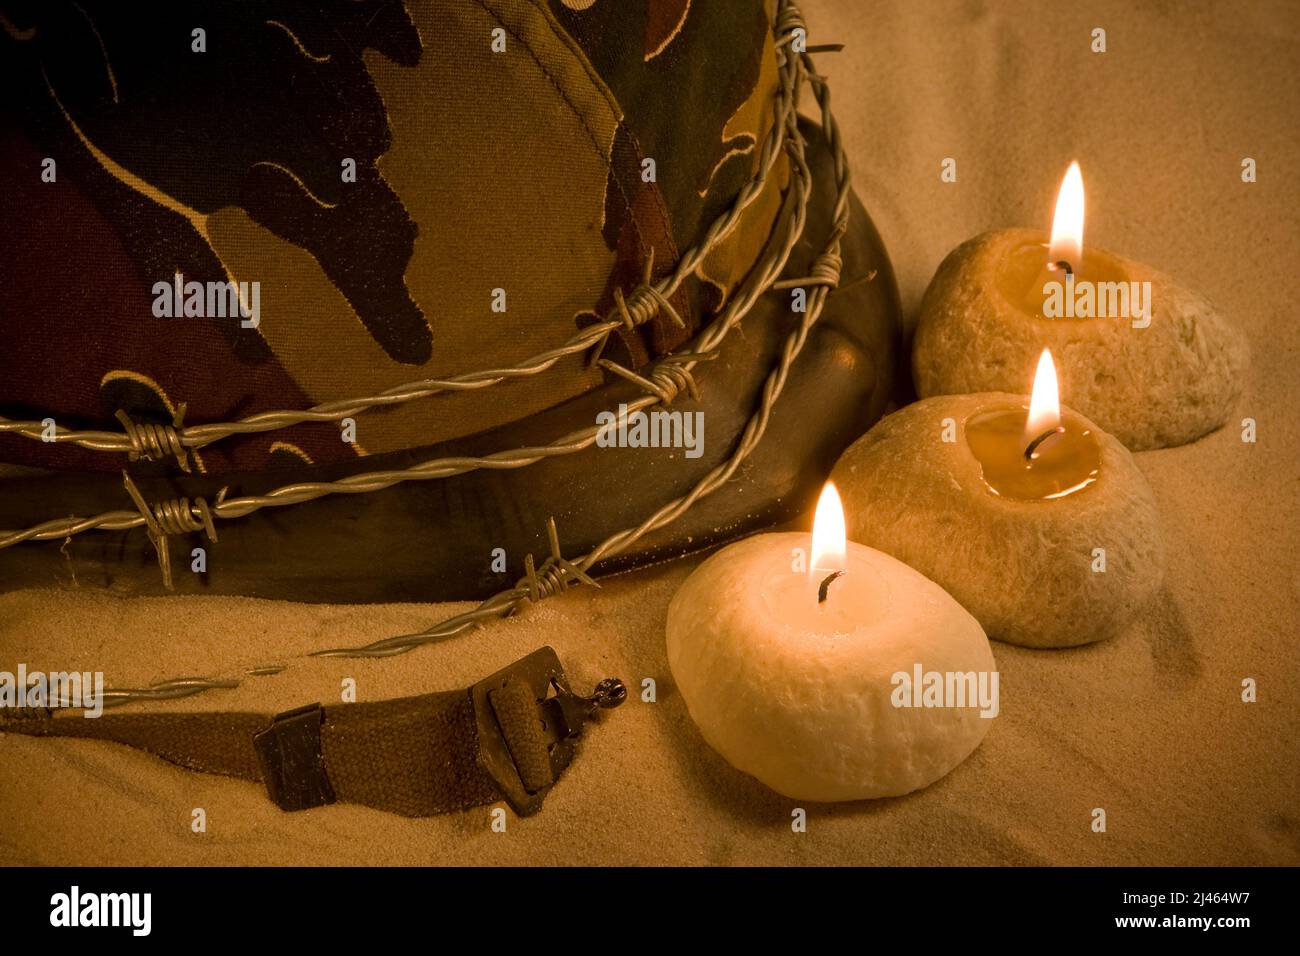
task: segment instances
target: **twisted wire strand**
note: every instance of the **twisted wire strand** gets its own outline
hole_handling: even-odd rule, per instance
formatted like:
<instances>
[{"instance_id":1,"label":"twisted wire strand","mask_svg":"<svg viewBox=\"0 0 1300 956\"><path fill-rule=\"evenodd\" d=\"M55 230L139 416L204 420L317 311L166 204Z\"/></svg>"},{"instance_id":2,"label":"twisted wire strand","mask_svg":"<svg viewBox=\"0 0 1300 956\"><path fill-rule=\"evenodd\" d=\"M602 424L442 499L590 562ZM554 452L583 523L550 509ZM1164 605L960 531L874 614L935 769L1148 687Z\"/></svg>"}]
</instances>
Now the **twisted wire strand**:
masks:
<instances>
[{"instance_id":1,"label":"twisted wire strand","mask_svg":"<svg viewBox=\"0 0 1300 956\"><path fill-rule=\"evenodd\" d=\"M554 520L547 520L551 555L539 566L527 555L524 576L514 586L491 596L469 611L445 619L422 631L391 637L365 645L319 650L307 656L384 658L406 653L420 646L460 635L484 622L514 614L527 602L535 603L575 585L600 586L588 573L600 561L618 555L643 536L668 525L700 500L726 483L757 446L767 428L771 411L783 391L789 373L840 274L840 241L848 226L850 177L838 127L831 112L829 87L815 71L810 54L785 55L790 30L803 25L792 0L783 0L777 24L785 31L777 50L784 88L797 93L801 74L806 76L820 106L822 126L833 156L836 193L832 228L805 278L776 281L804 230L812 179L795 113L781 115L786 128L783 147L792 161L793 209L781 244L700 338L696 352L674 355L654 365L645 383L650 394L627 404L632 411L667 402L695 385L690 373L696 362L706 359L761 295L778 288L810 287L803 319L784 341L778 361L764 380L759 404L744 427L731 456L700 479L688 493L661 506L638 525L612 534L584 555L572 560L563 557ZM230 518L264 506L292 503L278 499L373 490L367 484L378 481L384 488L399 481L442 476L477 467L518 468L552 454L580 450L593 442L599 426L572 433L551 446L520 450L522 459L502 453L482 459L446 459L399 471L359 475L333 483L307 483L281 488L262 496L219 501L211 512ZM109 689L111 707L137 700L163 699L159 695L188 696L219 687L239 686L239 678L182 678L141 689ZM78 525L111 529L140 526L144 517L116 511L93 519L71 519L45 523L50 527L14 533L29 538L56 537Z\"/></svg>"},{"instance_id":2,"label":"twisted wire strand","mask_svg":"<svg viewBox=\"0 0 1300 956\"><path fill-rule=\"evenodd\" d=\"M368 397L325 402L306 410L261 412L232 423L212 423L188 426L182 429L149 423L132 423L123 434L104 431L60 429L57 425L50 438L43 438L43 427L40 422L12 420L0 417L0 433L11 433L38 440L71 443L95 451L122 453L157 461L174 453L176 441L185 449L198 449L232 435L271 431L306 422L330 422L357 415L372 408L396 405L446 392L468 391L489 387L504 381L543 373L567 356L584 353L601 344L612 331L624 327L624 322L611 320L587 326L563 344L508 368L480 370L447 379L429 379L403 384Z\"/></svg>"}]
</instances>

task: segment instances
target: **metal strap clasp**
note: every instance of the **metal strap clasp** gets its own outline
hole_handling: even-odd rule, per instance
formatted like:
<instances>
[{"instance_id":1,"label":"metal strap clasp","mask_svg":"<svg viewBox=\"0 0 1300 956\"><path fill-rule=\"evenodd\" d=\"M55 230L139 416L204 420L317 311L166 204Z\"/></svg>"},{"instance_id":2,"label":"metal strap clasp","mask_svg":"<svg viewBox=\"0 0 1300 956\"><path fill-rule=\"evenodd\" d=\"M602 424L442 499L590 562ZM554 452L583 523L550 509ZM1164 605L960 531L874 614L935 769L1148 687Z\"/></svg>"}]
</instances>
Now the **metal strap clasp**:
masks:
<instances>
[{"instance_id":1,"label":"metal strap clasp","mask_svg":"<svg viewBox=\"0 0 1300 956\"><path fill-rule=\"evenodd\" d=\"M539 811L547 793L573 758L584 723L600 708L616 707L626 699L627 689L617 677L600 681L593 696L585 698L572 693L557 654L551 646L545 646L472 686L470 690L478 733L478 763L495 782L503 797L518 815L527 816ZM490 700L491 692L502 689L512 680L527 682L536 704L551 768L550 782L531 790L527 787L511 754L510 744Z\"/></svg>"},{"instance_id":2,"label":"metal strap clasp","mask_svg":"<svg viewBox=\"0 0 1300 956\"><path fill-rule=\"evenodd\" d=\"M321 743L321 731L324 715L322 705L316 703L281 713L274 718L271 726L255 735L253 739L265 786L271 800L284 811L297 811L335 803L336 798L326 770Z\"/></svg>"}]
</instances>

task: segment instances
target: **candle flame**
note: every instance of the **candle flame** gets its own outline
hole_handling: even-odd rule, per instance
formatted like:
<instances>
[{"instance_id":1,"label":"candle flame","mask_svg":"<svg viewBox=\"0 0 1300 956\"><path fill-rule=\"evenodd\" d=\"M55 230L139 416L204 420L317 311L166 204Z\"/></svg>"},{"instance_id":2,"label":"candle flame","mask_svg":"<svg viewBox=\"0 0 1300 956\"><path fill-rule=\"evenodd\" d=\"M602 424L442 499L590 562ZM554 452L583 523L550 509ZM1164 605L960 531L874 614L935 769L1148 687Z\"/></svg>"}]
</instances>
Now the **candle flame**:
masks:
<instances>
[{"instance_id":1,"label":"candle flame","mask_svg":"<svg viewBox=\"0 0 1300 956\"><path fill-rule=\"evenodd\" d=\"M833 483L828 481L824 487L816 508L812 537L812 549L809 573L844 570L846 563L846 531L844 514L841 500Z\"/></svg>"},{"instance_id":2,"label":"candle flame","mask_svg":"<svg viewBox=\"0 0 1300 956\"><path fill-rule=\"evenodd\" d=\"M1066 261L1075 273L1080 271L1083 259L1084 199L1084 189L1079 162L1073 161L1066 173L1058 194L1052 225L1048 257L1050 264Z\"/></svg>"},{"instance_id":3,"label":"candle flame","mask_svg":"<svg viewBox=\"0 0 1300 956\"><path fill-rule=\"evenodd\" d=\"M1055 367L1050 351L1045 348L1040 356L1034 380L1024 434L1023 446L1027 447L1033 440L1049 430L1057 428L1061 421L1059 399L1059 386Z\"/></svg>"}]
</instances>

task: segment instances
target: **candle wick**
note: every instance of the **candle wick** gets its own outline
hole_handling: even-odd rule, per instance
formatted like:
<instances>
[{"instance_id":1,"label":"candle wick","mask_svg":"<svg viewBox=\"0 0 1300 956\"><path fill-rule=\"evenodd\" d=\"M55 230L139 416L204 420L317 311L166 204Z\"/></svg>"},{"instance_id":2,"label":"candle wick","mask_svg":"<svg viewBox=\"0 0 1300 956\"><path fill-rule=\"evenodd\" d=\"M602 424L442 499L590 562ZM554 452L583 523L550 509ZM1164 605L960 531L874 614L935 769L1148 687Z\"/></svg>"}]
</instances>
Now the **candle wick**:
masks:
<instances>
[{"instance_id":1,"label":"candle wick","mask_svg":"<svg viewBox=\"0 0 1300 956\"><path fill-rule=\"evenodd\" d=\"M1060 269L1064 271L1068 277L1069 276L1073 275L1073 270L1069 261L1063 259L1049 264L1049 269L1053 270Z\"/></svg>"},{"instance_id":2,"label":"candle wick","mask_svg":"<svg viewBox=\"0 0 1300 956\"><path fill-rule=\"evenodd\" d=\"M840 577L845 574L845 570L841 569L833 572L821 581L818 591L818 604L824 603L827 600L829 587L831 583Z\"/></svg>"},{"instance_id":3,"label":"candle wick","mask_svg":"<svg viewBox=\"0 0 1300 956\"><path fill-rule=\"evenodd\" d=\"M1024 456L1027 461L1033 460L1039 447L1050 438L1059 435L1064 434L1065 430L1061 424L1045 431L1032 440L1025 449Z\"/></svg>"}]
</instances>

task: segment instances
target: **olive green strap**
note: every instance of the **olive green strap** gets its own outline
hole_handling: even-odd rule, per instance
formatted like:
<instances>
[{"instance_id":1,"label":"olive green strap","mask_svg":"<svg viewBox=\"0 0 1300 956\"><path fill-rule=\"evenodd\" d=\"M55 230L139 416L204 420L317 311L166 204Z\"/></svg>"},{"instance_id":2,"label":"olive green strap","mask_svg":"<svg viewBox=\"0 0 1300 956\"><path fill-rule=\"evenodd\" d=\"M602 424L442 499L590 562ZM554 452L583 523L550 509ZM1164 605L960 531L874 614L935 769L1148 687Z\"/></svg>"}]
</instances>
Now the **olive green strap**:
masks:
<instances>
[{"instance_id":1,"label":"olive green strap","mask_svg":"<svg viewBox=\"0 0 1300 956\"><path fill-rule=\"evenodd\" d=\"M586 700L569 691L554 651L544 648L469 689L367 703L304 707L272 717L250 713L187 713L109 714L88 720L77 713L46 710L1 713L0 731L47 737L71 737L112 741L144 750L187 769L263 782L275 803L285 810L307 809L341 800L411 817L422 817L507 800L520 814L534 812L571 757L584 720L597 705L614 706L626 695L620 682L604 682L605 693Z\"/></svg>"}]
</instances>

